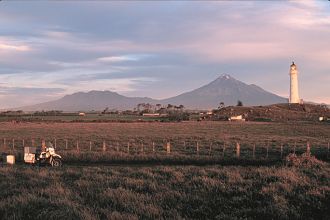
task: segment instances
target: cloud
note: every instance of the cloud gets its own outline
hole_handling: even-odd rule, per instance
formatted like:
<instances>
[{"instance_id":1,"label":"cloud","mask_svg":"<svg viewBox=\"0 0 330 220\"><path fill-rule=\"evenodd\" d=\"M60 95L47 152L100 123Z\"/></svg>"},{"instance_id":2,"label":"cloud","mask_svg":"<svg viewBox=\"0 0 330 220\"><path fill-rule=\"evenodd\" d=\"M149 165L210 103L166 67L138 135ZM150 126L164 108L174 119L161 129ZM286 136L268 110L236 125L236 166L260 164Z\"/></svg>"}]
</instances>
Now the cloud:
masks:
<instances>
[{"instance_id":1,"label":"cloud","mask_svg":"<svg viewBox=\"0 0 330 220\"><path fill-rule=\"evenodd\" d=\"M45 31L44 34L46 37L56 39L69 39L71 38L72 40L73 35L69 32L60 31L56 31L48 30L49 31Z\"/></svg>"},{"instance_id":2,"label":"cloud","mask_svg":"<svg viewBox=\"0 0 330 220\"><path fill-rule=\"evenodd\" d=\"M35 104L48 101L57 99L59 96L59 94L62 94L63 90L62 88L50 88L28 87L14 87L0 86L0 109L12 108L15 107L28 105Z\"/></svg>"},{"instance_id":3,"label":"cloud","mask_svg":"<svg viewBox=\"0 0 330 220\"><path fill-rule=\"evenodd\" d=\"M320 4L316 1L309 0L305 1L292 1L291 3L292 7L288 7L281 11L281 15L279 21L284 25L290 26L292 28L310 30L320 29L330 27L330 16L329 11L325 8L329 5L323 5L323 3Z\"/></svg>"},{"instance_id":4,"label":"cloud","mask_svg":"<svg viewBox=\"0 0 330 220\"><path fill-rule=\"evenodd\" d=\"M46 88L28 87L6 87L0 86L0 93L3 94L10 94L14 93L19 94L29 95L37 93L42 93L46 95L55 94L65 91L61 88Z\"/></svg>"},{"instance_id":5,"label":"cloud","mask_svg":"<svg viewBox=\"0 0 330 220\"><path fill-rule=\"evenodd\" d=\"M125 55L127 56L115 56L101 57L96 60L103 62L108 62L112 63L116 62L131 61L136 61L139 59L135 56Z\"/></svg>"},{"instance_id":6,"label":"cloud","mask_svg":"<svg viewBox=\"0 0 330 220\"><path fill-rule=\"evenodd\" d=\"M159 98L177 94L197 87L215 78L222 73L229 73L240 79L253 83L278 94L287 94L288 88L287 77L288 67L291 61L295 60L299 66L302 92L305 99L314 100L330 100L322 95L329 93L328 88L329 80L326 76L330 70L328 66L330 29L330 22L329 4L315 1L264 2L256 1L241 2L229 1L203 3L199 2L92 2L83 2L78 4L74 2L33 2L17 4L6 2L0 16L0 56L0 79L6 86L27 88L38 87L63 89L58 95L74 92L99 89L119 91L131 95L151 96ZM314 91L316 83L318 90ZM12 89L13 94L18 93Z\"/></svg>"},{"instance_id":7,"label":"cloud","mask_svg":"<svg viewBox=\"0 0 330 220\"><path fill-rule=\"evenodd\" d=\"M11 50L23 52L25 51L29 51L31 49L28 46L24 45L13 45L2 43L0 43L0 50Z\"/></svg>"},{"instance_id":8,"label":"cloud","mask_svg":"<svg viewBox=\"0 0 330 220\"><path fill-rule=\"evenodd\" d=\"M18 40L2 37L0 37L0 54L5 54L9 52L9 53L14 52L23 52L30 51L31 49L31 47L23 42L18 41Z\"/></svg>"}]
</instances>

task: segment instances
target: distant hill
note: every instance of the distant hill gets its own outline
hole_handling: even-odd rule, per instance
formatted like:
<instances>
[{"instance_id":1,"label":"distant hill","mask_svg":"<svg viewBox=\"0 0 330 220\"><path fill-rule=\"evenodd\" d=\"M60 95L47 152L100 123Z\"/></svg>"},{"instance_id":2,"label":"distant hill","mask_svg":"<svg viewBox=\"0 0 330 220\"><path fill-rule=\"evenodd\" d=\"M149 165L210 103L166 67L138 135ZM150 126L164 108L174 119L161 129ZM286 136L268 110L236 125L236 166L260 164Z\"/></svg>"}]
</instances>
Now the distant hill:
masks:
<instances>
[{"instance_id":1,"label":"distant hill","mask_svg":"<svg viewBox=\"0 0 330 220\"><path fill-rule=\"evenodd\" d=\"M244 105L252 106L255 105L267 105L277 103L285 103L289 101L284 98L274 94L266 91L259 87L255 85L249 85L235 79L229 75L225 74L208 84L195 90L167 99L161 101L167 103L176 104L174 105L182 104L188 108L207 109L214 108L218 106L220 102L224 102L225 105L236 105L238 100L242 101Z\"/></svg>"},{"instance_id":2,"label":"distant hill","mask_svg":"<svg viewBox=\"0 0 330 220\"><path fill-rule=\"evenodd\" d=\"M165 105L170 104L179 105L183 104L186 108L193 109L207 109L216 108L220 102L224 102L225 105L236 105L238 100L242 101L245 106L262 105L266 105L278 103L285 103L289 100L266 91L255 85L249 85L235 79L229 75L225 74L210 83L197 89L168 99L160 100L144 97L127 97L114 92L106 91L100 91L80 92L65 96L61 99L35 105L18 108L16 108L27 111L46 110L80 111L101 110L106 108L122 110L132 109L140 103L147 103L154 104L159 103Z\"/></svg>"},{"instance_id":3,"label":"distant hill","mask_svg":"<svg viewBox=\"0 0 330 220\"><path fill-rule=\"evenodd\" d=\"M133 109L139 103L154 103L157 101L150 98L132 97L127 97L119 94L115 92L105 91L91 91L89 92L80 92L65 96L58 100L43 103L25 107L19 108L26 111L30 111L43 110L47 111L50 110L78 111L104 110L107 106L111 109L117 109L121 110L128 109Z\"/></svg>"}]
</instances>

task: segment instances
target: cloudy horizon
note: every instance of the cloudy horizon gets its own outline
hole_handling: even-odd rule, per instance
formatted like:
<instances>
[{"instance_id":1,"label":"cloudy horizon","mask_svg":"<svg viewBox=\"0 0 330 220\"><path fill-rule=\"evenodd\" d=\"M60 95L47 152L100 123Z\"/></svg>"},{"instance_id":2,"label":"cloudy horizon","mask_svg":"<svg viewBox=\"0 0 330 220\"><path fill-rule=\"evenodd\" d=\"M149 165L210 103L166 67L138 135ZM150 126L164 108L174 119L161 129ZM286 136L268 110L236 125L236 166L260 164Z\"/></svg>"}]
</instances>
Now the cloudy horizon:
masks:
<instances>
[{"instance_id":1,"label":"cloudy horizon","mask_svg":"<svg viewBox=\"0 0 330 220\"><path fill-rule=\"evenodd\" d=\"M330 104L330 67L328 59L330 55L330 2L306 0L307 1L253 1L239 2L235 1L201 2L178 1L168 2L94 2L88 1L18 2L0 1L0 109L24 106L57 99L67 94L83 91L98 90L109 90L128 96L145 96L157 99L167 98L199 87L210 82L222 74L228 74L248 84L255 84L266 90L285 97L289 95L289 66L293 60L298 65L300 94L304 100Z\"/></svg>"}]
</instances>

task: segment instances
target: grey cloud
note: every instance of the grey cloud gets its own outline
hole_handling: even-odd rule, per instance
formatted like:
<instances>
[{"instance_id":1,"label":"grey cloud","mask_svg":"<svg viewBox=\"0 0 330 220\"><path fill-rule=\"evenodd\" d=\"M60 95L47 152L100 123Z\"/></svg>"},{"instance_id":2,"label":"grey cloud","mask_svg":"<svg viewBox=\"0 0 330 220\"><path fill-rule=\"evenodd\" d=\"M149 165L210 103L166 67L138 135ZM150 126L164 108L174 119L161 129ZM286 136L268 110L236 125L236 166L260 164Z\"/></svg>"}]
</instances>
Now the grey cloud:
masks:
<instances>
[{"instance_id":1,"label":"grey cloud","mask_svg":"<svg viewBox=\"0 0 330 220\"><path fill-rule=\"evenodd\" d=\"M39 76L43 73L62 77L46 79L48 84L61 85L66 86L79 81L90 81L91 86L95 80L109 79L144 78L158 79L151 83L143 81L134 85L137 89L133 95L139 94L143 96L151 94L156 97L165 97L195 88L215 78L222 73L228 73L246 82L257 84L276 93L286 94L287 86L287 69L292 59L296 60L302 69L301 84L310 87L303 91L309 99L318 98L312 91L309 73L313 73L314 79L322 79L328 72L326 51L329 51L330 29L326 22L318 22L330 15L328 11L318 5L327 6L317 1L316 6L294 2L229 2L225 1L217 2L99 2L85 2L19 2L21 3L2 2L2 12L0 16L1 36L30 45L33 50L2 59L0 63L0 74L11 74ZM153 54L137 61L126 61L119 64L107 63L89 65L97 58L111 56L122 56L128 54ZM314 25L294 25L295 20L289 22L281 21L288 15L299 19L302 14L292 9L306 10L315 17L310 20ZM320 94L327 93L327 86L330 82L326 80L319 81ZM115 67L124 67L117 71ZM20 84L18 76L16 84Z\"/></svg>"},{"instance_id":2,"label":"grey cloud","mask_svg":"<svg viewBox=\"0 0 330 220\"><path fill-rule=\"evenodd\" d=\"M52 94L56 94L65 91L64 89L60 88L39 88L21 87L1 87L0 85L0 93L3 94L9 94L22 95L26 95L45 94L49 95Z\"/></svg>"},{"instance_id":3,"label":"grey cloud","mask_svg":"<svg viewBox=\"0 0 330 220\"><path fill-rule=\"evenodd\" d=\"M15 87L9 87L1 86L0 84L0 109L4 109L18 107L23 106L40 103L48 101L57 99L63 95L61 94L64 90L61 88L37 88Z\"/></svg>"}]
</instances>

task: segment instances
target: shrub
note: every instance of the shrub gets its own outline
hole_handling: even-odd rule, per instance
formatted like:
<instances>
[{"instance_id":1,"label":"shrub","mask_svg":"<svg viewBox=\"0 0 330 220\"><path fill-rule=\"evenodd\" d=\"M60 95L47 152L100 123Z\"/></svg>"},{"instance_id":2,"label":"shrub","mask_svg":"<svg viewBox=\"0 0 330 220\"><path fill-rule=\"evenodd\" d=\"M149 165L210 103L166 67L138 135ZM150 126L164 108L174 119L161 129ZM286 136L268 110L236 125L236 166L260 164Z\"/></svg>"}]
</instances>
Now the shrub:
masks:
<instances>
[{"instance_id":1,"label":"shrub","mask_svg":"<svg viewBox=\"0 0 330 220\"><path fill-rule=\"evenodd\" d=\"M325 163L321 161L310 155L310 154L305 153L299 156L295 154L290 154L285 158L286 164L289 166L300 167L313 168L311 167L318 168L319 168L323 166L324 164Z\"/></svg>"},{"instance_id":2,"label":"shrub","mask_svg":"<svg viewBox=\"0 0 330 220\"><path fill-rule=\"evenodd\" d=\"M173 111L169 113L168 117L169 121L185 121L189 120L189 113L185 112Z\"/></svg>"}]
</instances>

